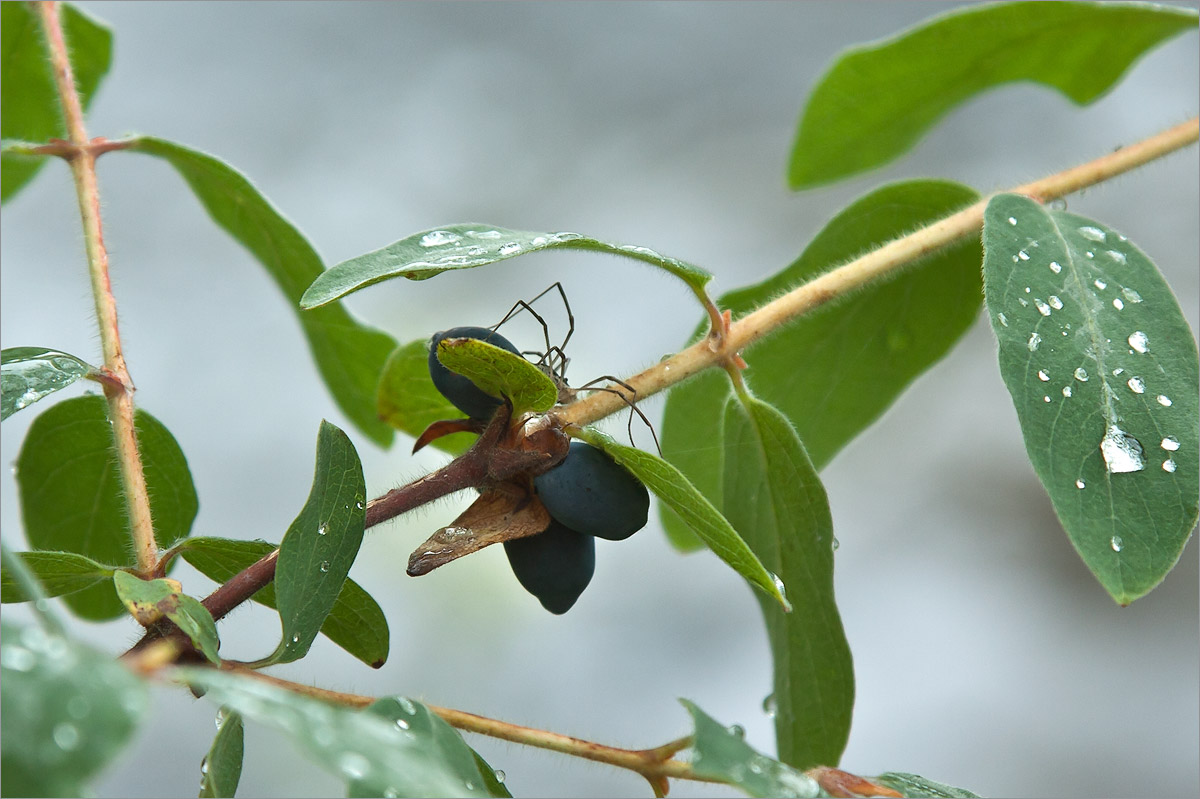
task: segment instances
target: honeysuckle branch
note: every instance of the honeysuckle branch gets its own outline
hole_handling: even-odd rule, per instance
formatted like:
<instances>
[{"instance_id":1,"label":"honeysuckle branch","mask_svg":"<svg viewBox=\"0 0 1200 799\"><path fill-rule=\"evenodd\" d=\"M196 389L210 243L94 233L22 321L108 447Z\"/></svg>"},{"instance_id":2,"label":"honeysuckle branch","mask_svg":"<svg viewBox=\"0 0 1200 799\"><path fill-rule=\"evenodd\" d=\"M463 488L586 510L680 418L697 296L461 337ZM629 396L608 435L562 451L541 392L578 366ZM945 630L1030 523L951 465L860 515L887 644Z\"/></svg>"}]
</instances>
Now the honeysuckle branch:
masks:
<instances>
[{"instance_id":1,"label":"honeysuckle branch","mask_svg":"<svg viewBox=\"0 0 1200 799\"><path fill-rule=\"evenodd\" d=\"M990 197L986 197L967 208L880 247L867 254L815 278L732 323L721 339L710 336L626 380L640 398L651 396L714 365L734 363L742 350L806 313L878 279L885 278L935 252L978 234L982 227L984 211ZM1194 118L1147 139L1072 168L1010 189L1046 203L1112 178L1196 142L1200 134L1200 119ZM626 408L623 398L606 392L595 392L555 412L562 425L583 426Z\"/></svg>"},{"instance_id":2,"label":"honeysuckle branch","mask_svg":"<svg viewBox=\"0 0 1200 799\"><path fill-rule=\"evenodd\" d=\"M117 461L131 527L131 535L139 570L146 575L154 573L158 557L145 478L134 425L133 387L123 355L119 333L116 304L109 277L107 252L104 244L95 158L106 149L101 142L93 143L88 140L82 110L60 21L58 2L38 2L37 12L49 51L54 81L62 108L69 141L51 143L70 164L80 210L87 258L103 354L104 390L113 431Z\"/></svg>"}]
</instances>

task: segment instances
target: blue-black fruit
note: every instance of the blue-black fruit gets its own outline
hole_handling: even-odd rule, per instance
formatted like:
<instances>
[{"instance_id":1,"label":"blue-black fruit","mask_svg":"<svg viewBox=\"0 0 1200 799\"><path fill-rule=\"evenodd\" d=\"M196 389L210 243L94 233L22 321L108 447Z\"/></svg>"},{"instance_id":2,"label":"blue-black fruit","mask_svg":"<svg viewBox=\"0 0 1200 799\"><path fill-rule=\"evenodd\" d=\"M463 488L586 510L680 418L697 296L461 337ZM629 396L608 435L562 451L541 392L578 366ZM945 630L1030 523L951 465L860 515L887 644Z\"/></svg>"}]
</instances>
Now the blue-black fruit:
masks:
<instances>
[{"instance_id":1,"label":"blue-black fruit","mask_svg":"<svg viewBox=\"0 0 1200 799\"><path fill-rule=\"evenodd\" d=\"M443 396L471 419L488 420L503 401L484 392L469 379L449 370L437 357L437 344L445 338L469 338L481 340L519 355L519 351L503 336L488 328L463 326L436 333L431 340L428 362L431 377L435 386Z\"/></svg>"},{"instance_id":2,"label":"blue-black fruit","mask_svg":"<svg viewBox=\"0 0 1200 799\"><path fill-rule=\"evenodd\" d=\"M534 485L541 500L553 519L576 531L614 541L627 538L647 524L649 497L646 486L604 452L584 442L573 441L565 459L557 466L534 478Z\"/></svg>"},{"instance_id":3,"label":"blue-black fruit","mask_svg":"<svg viewBox=\"0 0 1200 799\"><path fill-rule=\"evenodd\" d=\"M513 571L521 585L538 599L545 609L555 614L563 614L573 606L592 578L595 565L595 539L591 536L579 533L552 519L549 529L535 535L504 542L505 551Z\"/></svg>"}]
</instances>

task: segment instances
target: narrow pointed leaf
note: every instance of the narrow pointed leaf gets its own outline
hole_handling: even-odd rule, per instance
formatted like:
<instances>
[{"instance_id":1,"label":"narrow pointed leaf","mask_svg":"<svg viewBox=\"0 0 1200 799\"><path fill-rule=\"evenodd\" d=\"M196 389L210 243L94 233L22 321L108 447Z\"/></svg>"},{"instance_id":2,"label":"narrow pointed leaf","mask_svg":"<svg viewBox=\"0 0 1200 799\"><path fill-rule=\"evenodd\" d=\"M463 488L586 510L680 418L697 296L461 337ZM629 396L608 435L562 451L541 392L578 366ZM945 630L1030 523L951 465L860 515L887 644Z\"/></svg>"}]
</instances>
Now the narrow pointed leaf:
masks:
<instances>
[{"instance_id":1,"label":"narrow pointed leaf","mask_svg":"<svg viewBox=\"0 0 1200 799\"><path fill-rule=\"evenodd\" d=\"M334 606L360 547L364 531L366 491L361 464L353 445L345 433L323 420L319 431L314 483L308 500L282 541L274 583L283 636L280 646L267 662L274 663L291 662L304 656Z\"/></svg>"},{"instance_id":2,"label":"narrow pointed leaf","mask_svg":"<svg viewBox=\"0 0 1200 799\"><path fill-rule=\"evenodd\" d=\"M0 7L0 92L0 138L45 143L49 138L66 138L61 109L36 11L30 3L2 3ZM72 5L62 3L60 18L69 52L77 92L84 111L88 108L98 86L110 67L112 55L112 33L109 28ZM42 165L43 158L29 159L6 150L0 158L0 200L6 201L31 179Z\"/></svg>"},{"instance_id":3,"label":"narrow pointed leaf","mask_svg":"<svg viewBox=\"0 0 1200 799\"><path fill-rule=\"evenodd\" d=\"M0 793L4 796L86 796L91 779L123 749L148 706L146 685L110 655L96 652L82 645L36 627L22 627L5 621L0 627L0 702L3 708L2 741L0 745Z\"/></svg>"},{"instance_id":4,"label":"narrow pointed leaf","mask_svg":"<svg viewBox=\"0 0 1200 799\"><path fill-rule=\"evenodd\" d=\"M428 363L428 340L419 340L397 347L387 359L380 377L376 401L379 418L391 426L416 438L431 424L437 421L460 418L463 414L438 391L430 377ZM478 436L468 433L456 433L433 440L431 445L457 456L467 450Z\"/></svg>"},{"instance_id":5,"label":"narrow pointed leaf","mask_svg":"<svg viewBox=\"0 0 1200 799\"><path fill-rule=\"evenodd\" d=\"M745 351L757 395L784 413L796 428L815 467L822 469L845 445L874 422L916 378L947 354L976 318L982 299L978 239L972 239L928 257L890 280L865 287L845 300L817 308ZM738 318L790 289L911 230L944 217L979 199L972 189L947 181L919 180L888 185L868 193L834 216L790 266L763 282L725 294L717 303ZM717 508L721 508L721 429L723 408L731 394L730 381L714 369L669 391L661 429L662 451ZM685 550L699 545L672 513L663 509L663 522L673 543ZM699 324L694 339L707 333L708 323Z\"/></svg>"},{"instance_id":6,"label":"narrow pointed leaf","mask_svg":"<svg viewBox=\"0 0 1200 799\"><path fill-rule=\"evenodd\" d=\"M164 616L176 624L189 638L196 647L210 662L219 663L219 640L215 622L207 609L195 598L182 593L173 582L165 579L143 580L125 571L116 571L113 578L118 596L136 620L145 625L151 624Z\"/></svg>"},{"instance_id":7,"label":"narrow pointed leaf","mask_svg":"<svg viewBox=\"0 0 1200 799\"><path fill-rule=\"evenodd\" d=\"M888 772L872 778L872 781L896 791L905 797L931 797L935 799L975 799L977 794L964 789L951 786L924 778L918 775L900 772Z\"/></svg>"},{"instance_id":8,"label":"narrow pointed leaf","mask_svg":"<svg viewBox=\"0 0 1200 799\"><path fill-rule=\"evenodd\" d=\"M758 588L785 610L792 610L784 591L784 583L766 569L763 564L726 518L703 497L681 472L668 462L650 453L619 444L606 435L592 428L585 428L577 435L584 441L604 451L636 477L687 524L689 530L701 539L718 556L750 583Z\"/></svg>"},{"instance_id":9,"label":"narrow pointed leaf","mask_svg":"<svg viewBox=\"0 0 1200 799\"><path fill-rule=\"evenodd\" d=\"M4 419L50 394L68 386L95 369L88 364L69 354L43 348L29 347L5 348L0 356L0 419Z\"/></svg>"},{"instance_id":10,"label":"narrow pointed leaf","mask_svg":"<svg viewBox=\"0 0 1200 799\"><path fill-rule=\"evenodd\" d=\"M240 713L221 709L218 716L219 728L208 753L202 762L202 781L199 795L200 799L223 797L233 798L239 783L243 764L244 748L244 725Z\"/></svg>"},{"instance_id":11,"label":"narrow pointed leaf","mask_svg":"<svg viewBox=\"0 0 1200 799\"><path fill-rule=\"evenodd\" d=\"M316 308L365 287L388 279L401 277L413 280L425 280L447 271L478 267L534 252L558 248L587 250L624 256L647 263L667 271L684 281L703 301L705 297L704 288L712 277L709 273L689 263L660 254L646 247L616 244L569 232L541 233L514 230L488 225L466 223L420 232L380 249L340 263L320 275L304 293L301 303L304 308Z\"/></svg>"},{"instance_id":12,"label":"narrow pointed leaf","mask_svg":"<svg viewBox=\"0 0 1200 799\"><path fill-rule=\"evenodd\" d=\"M346 579L329 614L321 626L320 632L355 657L374 668L380 668L387 659L389 648L389 631L386 618L378 604L365 590L351 579ZM247 541L202 537L188 539L180 548L180 555L192 566L215 582L224 583L241 571L277 548L274 544L261 541ZM252 596L252 600L272 609L277 609L275 585L267 585Z\"/></svg>"},{"instance_id":13,"label":"narrow pointed leaf","mask_svg":"<svg viewBox=\"0 0 1200 799\"><path fill-rule=\"evenodd\" d=\"M798 768L837 764L848 739L854 701L853 661L834 597L833 527L826 493L792 425L777 409L751 396L728 401L724 424L724 506L727 517L766 566L785 581L794 610L786 615L773 603L760 600L773 654L775 722L779 758Z\"/></svg>"},{"instance_id":14,"label":"narrow pointed leaf","mask_svg":"<svg viewBox=\"0 0 1200 799\"><path fill-rule=\"evenodd\" d=\"M45 410L31 425L16 462L21 510L28 541L36 549L80 554L95 561L119 567L134 565L130 551L126 504L113 449L112 429L107 420L105 399L95 395L66 399ZM188 535L199 506L186 459L170 432L145 410L137 410L135 424L156 533L160 541L180 540ZM78 616L93 620L113 619L125 612L110 582L67 595L64 601Z\"/></svg>"},{"instance_id":15,"label":"narrow pointed leaf","mask_svg":"<svg viewBox=\"0 0 1200 799\"><path fill-rule=\"evenodd\" d=\"M239 713L249 720L271 726L287 734L314 763L349 781L395 789L378 795L425 797L487 796L480 776L464 776L461 757L440 735L432 714L424 706L407 699L395 699L402 706L407 729L375 712L353 710L301 696L260 680L215 670L177 669L178 678L206 691L206 698Z\"/></svg>"},{"instance_id":16,"label":"narrow pointed leaf","mask_svg":"<svg viewBox=\"0 0 1200 799\"><path fill-rule=\"evenodd\" d=\"M496 397L507 397L512 401L514 417L530 411L544 413L557 402L558 392L554 381L536 366L520 356L478 339L442 339L437 346L437 358L450 370L469 379L484 392Z\"/></svg>"},{"instance_id":17,"label":"narrow pointed leaf","mask_svg":"<svg viewBox=\"0 0 1200 799\"><path fill-rule=\"evenodd\" d=\"M821 795L820 788L816 781L798 770L756 751L746 743L742 735L722 725L688 700L679 700L692 716L694 726L692 767L697 776L722 782L739 788L752 797L816 797Z\"/></svg>"},{"instance_id":18,"label":"narrow pointed leaf","mask_svg":"<svg viewBox=\"0 0 1200 799\"><path fill-rule=\"evenodd\" d=\"M1150 259L1122 235L1106 225L1063 211L1054 211L1020 195L999 195L988 204L984 227L984 273L989 317L999 343L999 369L1014 401L1028 455L1074 547L1099 581L1118 603L1126 605L1152 590L1175 564L1197 521L1200 435L1198 431L1198 383L1200 379L1196 342L1168 285Z\"/></svg>"},{"instance_id":19,"label":"narrow pointed leaf","mask_svg":"<svg viewBox=\"0 0 1200 799\"><path fill-rule=\"evenodd\" d=\"M882 165L910 149L937 121L966 100L1002 84L1029 80L1057 90L1078 105L1089 104L1112 88L1135 60L1164 40L1197 26L1196 10L1134 3L1045 2L1015 2L977 5L948 12L888 40L852 48L841 55L815 87L803 111L789 166L789 183L793 189L809 188Z\"/></svg>"},{"instance_id":20,"label":"narrow pointed leaf","mask_svg":"<svg viewBox=\"0 0 1200 799\"><path fill-rule=\"evenodd\" d=\"M16 554L40 583L46 597L60 596L81 591L112 578L114 569L84 556L70 552L35 551ZM6 603L31 601L17 579L5 567L0 574L0 602Z\"/></svg>"},{"instance_id":21,"label":"narrow pointed leaf","mask_svg":"<svg viewBox=\"0 0 1200 799\"><path fill-rule=\"evenodd\" d=\"M305 289L323 269L323 263L311 244L241 173L212 156L153 136L134 139L130 150L160 157L170 163L183 177L214 221L255 256L281 289L290 306L295 309L320 374L338 406L355 425L373 441L386 448L392 441L393 431L376 417L375 409L376 386L385 361L396 344L388 335L357 322L340 304L312 312L300 312L298 302Z\"/></svg>"}]
</instances>

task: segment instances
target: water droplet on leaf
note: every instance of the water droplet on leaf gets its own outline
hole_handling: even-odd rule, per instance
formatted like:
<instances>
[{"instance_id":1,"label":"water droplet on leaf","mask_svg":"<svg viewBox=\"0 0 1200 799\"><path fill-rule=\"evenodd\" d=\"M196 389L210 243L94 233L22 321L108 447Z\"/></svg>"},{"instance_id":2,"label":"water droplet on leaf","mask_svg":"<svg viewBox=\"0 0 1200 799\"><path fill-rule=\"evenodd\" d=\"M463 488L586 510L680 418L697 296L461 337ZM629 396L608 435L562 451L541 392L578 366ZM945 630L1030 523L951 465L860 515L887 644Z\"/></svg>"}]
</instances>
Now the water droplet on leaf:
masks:
<instances>
[{"instance_id":1,"label":"water droplet on leaf","mask_svg":"<svg viewBox=\"0 0 1200 799\"><path fill-rule=\"evenodd\" d=\"M458 235L449 231L441 230L435 230L423 235L419 241L420 246L427 248L437 246L442 246L455 243L462 238Z\"/></svg>"},{"instance_id":2,"label":"water droplet on leaf","mask_svg":"<svg viewBox=\"0 0 1200 799\"><path fill-rule=\"evenodd\" d=\"M1104 231L1091 226L1083 226L1078 229L1078 231L1082 237L1095 242L1106 242L1106 235Z\"/></svg>"},{"instance_id":3,"label":"water droplet on leaf","mask_svg":"<svg viewBox=\"0 0 1200 799\"><path fill-rule=\"evenodd\" d=\"M997 314L997 319L1003 327L1007 327L1008 323L1006 315L1002 312Z\"/></svg>"},{"instance_id":4,"label":"water droplet on leaf","mask_svg":"<svg viewBox=\"0 0 1200 799\"><path fill-rule=\"evenodd\" d=\"M1078 380L1082 382L1088 382L1088 373L1083 367L1079 367L1074 370L1074 377Z\"/></svg>"},{"instance_id":5,"label":"water droplet on leaf","mask_svg":"<svg viewBox=\"0 0 1200 799\"><path fill-rule=\"evenodd\" d=\"M1102 290L1106 289L1107 283L1099 279L1095 279L1093 282L1097 289Z\"/></svg>"},{"instance_id":6,"label":"water droplet on leaf","mask_svg":"<svg viewBox=\"0 0 1200 799\"><path fill-rule=\"evenodd\" d=\"M1041 336L1037 332L1033 332L1030 337L1027 343L1027 347L1031 352L1037 350L1038 347L1041 341Z\"/></svg>"},{"instance_id":7,"label":"water droplet on leaf","mask_svg":"<svg viewBox=\"0 0 1200 799\"><path fill-rule=\"evenodd\" d=\"M355 752L345 752L339 757L338 764L339 768L346 777L353 780L361 780L370 772L370 762L363 756Z\"/></svg>"},{"instance_id":8,"label":"water droplet on leaf","mask_svg":"<svg viewBox=\"0 0 1200 799\"><path fill-rule=\"evenodd\" d=\"M763 712L770 718L775 718L778 711L777 701L774 692L765 697L762 703Z\"/></svg>"},{"instance_id":9,"label":"water droplet on leaf","mask_svg":"<svg viewBox=\"0 0 1200 799\"><path fill-rule=\"evenodd\" d=\"M1115 425L1110 425L1100 444L1101 453L1109 473L1126 473L1140 471L1145 467L1142 444L1137 440Z\"/></svg>"},{"instance_id":10,"label":"water droplet on leaf","mask_svg":"<svg viewBox=\"0 0 1200 799\"><path fill-rule=\"evenodd\" d=\"M1170 458L1162 463L1162 469L1168 473L1172 473L1176 471L1176 464L1174 460Z\"/></svg>"},{"instance_id":11,"label":"water droplet on leaf","mask_svg":"<svg viewBox=\"0 0 1200 799\"><path fill-rule=\"evenodd\" d=\"M1163 395L1158 395L1156 399L1161 406L1168 407L1172 406L1172 401L1167 396Z\"/></svg>"},{"instance_id":12,"label":"water droplet on leaf","mask_svg":"<svg viewBox=\"0 0 1200 799\"><path fill-rule=\"evenodd\" d=\"M1112 301L1112 306L1118 310L1123 310L1124 306L1123 301L1119 298L1114 298Z\"/></svg>"},{"instance_id":13,"label":"water droplet on leaf","mask_svg":"<svg viewBox=\"0 0 1200 799\"><path fill-rule=\"evenodd\" d=\"M1077 479L1075 482L1077 489L1083 489L1087 486L1083 479Z\"/></svg>"},{"instance_id":14,"label":"water droplet on leaf","mask_svg":"<svg viewBox=\"0 0 1200 799\"><path fill-rule=\"evenodd\" d=\"M1167 437L1163 438L1160 445L1163 450L1172 451L1176 451L1179 449L1180 445L1177 439L1171 435Z\"/></svg>"},{"instance_id":15,"label":"water droplet on leaf","mask_svg":"<svg viewBox=\"0 0 1200 799\"><path fill-rule=\"evenodd\" d=\"M1014 227L1017 223L1017 219L1014 217L1010 216L1007 221L1010 225L1014 225Z\"/></svg>"},{"instance_id":16,"label":"water droplet on leaf","mask_svg":"<svg viewBox=\"0 0 1200 799\"><path fill-rule=\"evenodd\" d=\"M1140 331L1136 331L1128 337L1129 346L1139 353L1143 353L1147 352L1148 346L1148 338L1144 332Z\"/></svg>"},{"instance_id":17,"label":"water droplet on leaf","mask_svg":"<svg viewBox=\"0 0 1200 799\"><path fill-rule=\"evenodd\" d=\"M1144 381L1139 377L1135 377L1130 378L1127 382L1128 387L1135 393L1140 394L1144 393L1145 389Z\"/></svg>"},{"instance_id":18,"label":"water droplet on leaf","mask_svg":"<svg viewBox=\"0 0 1200 799\"><path fill-rule=\"evenodd\" d=\"M511 255L521 250L521 244L514 242L510 242L503 245L499 248L499 255Z\"/></svg>"},{"instance_id":19,"label":"water droplet on leaf","mask_svg":"<svg viewBox=\"0 0 1200 799\"><path fill-rule=\"evenodd\" d=\"M1018 252L1017 257L1022 261L1029 261L1029 256L1027 252L1023 250Z\"/></svg>"},{"instance_id":20,"label":"water droplet on leaf","mask_svg":"<svg viewBox=\"0 0 1200 799\"><path fill-rule=\"evenodd\" d=\"M1062 266L1055 261L1051 261L1049 264L1049 267L1053 273L1057 274L1061 272Z\"/></svg>"},{"instance_id":21,"label":"water droplet on leaf","mask_svg":"<svg viewBox=\"0 0 1200 799\"><path fill-rule=\"evenodd\" d=\"M1037 374L1039 380L1044 382L1048 382L1050 378L1048 374L1043 370L1039 370Z\"/></svg>"},{"instance_id":22,"label":"water droplet on leaf","mask_svg":"<svg viewBox=\"0 0 1200 799\"><path fill-rule=\"evenodd\" d=\"M326 560L321 562L319 566L319 570L323 573L327 573L330 568L330 562Z\"/></svg>"},{"instance_id":23,"label":"water droplet on leaf","mask_svg":"<svg viewBox=\"0 0 1200 799\"><path fill-rule=\"evenodd\" d=\"M1124 295L1125 299L1132 303L1136 304L1142 302L1142 298L1138 292L1125 286L1122 290L1122 294Z\"/></svg>"},{"instance_id":24,"label":"water droplet on leaf","mask_svg":"<svg viewBox=\"0 0 1200 799\"><path fill-rule=\"evenodd\" d=\"M1121 537L1115 535L1110 538L1110 546L1114 552L1118 552L1122 551L1123 547L1123 541Z\"/></svg>"},{"instance_id":25,"label":"water droplet on leaf","mask_svg":"<svg viewBox=\"0 0 1200 799\"><path fill-rule=\"evenodd\" d=\"M1114 250L1107 250L1107 253L1111 259L1120 264L1124 265L1128 261L1124 253Z\"/></svg>"},{"instance_id":26,"label":"water droplet on leaf","mask_svg":"<svg viewBox=\"0 0 1200 799\"><path fill-rule=\"evenodd\" d=\"M1051 295L1048 299L1048 303L1053 309L1057 310L1061 310L1063 306L1061 299L1055 295Z\"/></svg>"},{"instance_id":27,"label":"water droplet on leaf","mask_svg":"<svg viewBox=\"0 0 1200 799\"><path fill-rule=\"evenodd\" d=\"M1035 298L1034 302L1037 309L1042 316L1049 316L1051 313L1051 309L1049 305L1041 300Z\"/></svg>"},{"instance_id":28,"label":"water droplet on leaf","mask_svg":"<svg viewBox=\"0 0 1200 799\"><path fill-rule=\"evenodd\" d=\"M1068 398L1072 396L1072 388L1069 386L1064 386L1062 389L1062 393L1065 398Z\"/></svg>"}]
</instances>

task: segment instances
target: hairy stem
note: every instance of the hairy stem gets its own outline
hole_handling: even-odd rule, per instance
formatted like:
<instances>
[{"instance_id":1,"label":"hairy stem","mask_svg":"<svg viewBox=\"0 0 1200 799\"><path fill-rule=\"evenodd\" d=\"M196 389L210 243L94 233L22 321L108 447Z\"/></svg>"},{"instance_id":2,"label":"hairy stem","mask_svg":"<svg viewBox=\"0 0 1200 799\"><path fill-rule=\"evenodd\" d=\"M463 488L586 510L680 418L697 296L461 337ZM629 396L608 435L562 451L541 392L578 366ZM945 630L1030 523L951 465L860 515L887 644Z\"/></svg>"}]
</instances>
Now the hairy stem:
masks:
<instances>
[{"instance_id":1,"label":"hairy stem","mask_svg":"<svg viewBox=\"0 0 1200 799\"><path fill-rule=\"evenodd\" d=\"M131 525L131 535L139 569L144 575L153 573L157 563L158 550L154 535L148 495L134 424L133 387L122 352L118 326L116 304L109 277L107 252L104 244L95 160L99 151L90 146L83 120L83 113L61 27L58 4L54 2L38 2L37 9L50 56L53 76L61 104L70 145L62 154L70 165L76 188L104 361L103 370L109 379L103 383L113 430L116 454Z\"/></svg>"},{"instance_id":2,"label":"hairy stem","mask_svg":"<svg viewBox=\"0 0 1200 799\"><path fill-rule=\"evenodd\" d=\"M640 399L653 395L714 365L728 362L735 354L797 318L872 281L887 276L935 252L978 234L982 227L983 216L989 197L937 222L888 243L867 254L815 278L731 324L722 341L707 338L626 380ZM1147 139L1075 167L1011 189L1044 203L1109 179L1196 142L1200 134L1200 119L1194 118ZM558 420L566 425L586 425L625 408L622 398L606 392L595 392L557 412Z\"/></svg>"}]
</instances>

